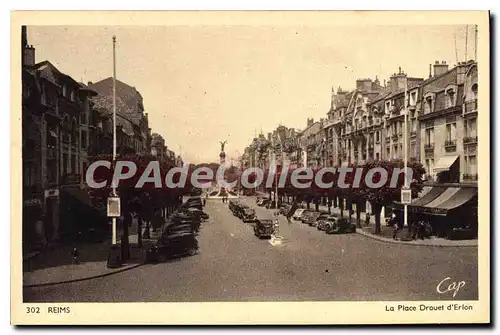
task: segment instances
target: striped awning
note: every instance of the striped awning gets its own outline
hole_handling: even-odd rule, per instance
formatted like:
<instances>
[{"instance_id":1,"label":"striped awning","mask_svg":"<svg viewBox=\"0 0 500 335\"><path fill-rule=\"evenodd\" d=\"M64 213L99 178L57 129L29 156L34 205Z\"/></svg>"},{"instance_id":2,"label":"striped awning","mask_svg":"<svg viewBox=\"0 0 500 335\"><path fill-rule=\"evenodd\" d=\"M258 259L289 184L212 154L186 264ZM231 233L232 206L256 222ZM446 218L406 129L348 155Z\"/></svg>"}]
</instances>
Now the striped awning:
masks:
<instances>
[{"instance_id":1,"label":"striped awning","mask_svg":"<svg viewBox=\"0 0 500 335\"><path fill-rule=\"evenodd\" d=\"M438 172L448 171L453 164L454 164L458 157L457 155L454 155L450 156L444 156L439 159L433 169L434 173L440 173Z\"/></svg>"},{"instance_id":2,"label":"striped awning","mask_svg":"<svg viewBox=\"0 0 500 335\"><path fill-rule=\"evenodd\" d=\"M462 187L456 186L452 187L440 186L434 186L422 196L413 201L408 207L408 212L419 213L425 213L437 215L447 215L450 210L453 210L463 205L477 197L477 188L473 187ZM393 208L397 210L403 210L403 205L399 202L395 202Z\"/></svg>"}]
</instances>

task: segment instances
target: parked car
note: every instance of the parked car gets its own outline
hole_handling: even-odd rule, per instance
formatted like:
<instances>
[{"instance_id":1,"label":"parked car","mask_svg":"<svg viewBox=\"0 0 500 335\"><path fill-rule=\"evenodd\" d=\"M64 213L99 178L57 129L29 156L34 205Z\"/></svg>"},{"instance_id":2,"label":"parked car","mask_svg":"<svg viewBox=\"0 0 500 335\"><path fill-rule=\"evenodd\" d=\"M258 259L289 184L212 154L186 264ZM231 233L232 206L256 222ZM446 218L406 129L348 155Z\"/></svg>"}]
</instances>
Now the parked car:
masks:
<instances>
[{"instance_id":1,"label":"parked car","mask_svg":"<svg viewBox=\"0 0 500 335\"><path fill-rule=\"evenodd\" d=\"M270 199L266 198L260 198L262 199L258 202L257 203L258 206L263 207L261 206L265 206L269 203Z\"/></svg>"},{"instance_id":2,"label":"parked car","mask_svg":"<svg viewBox=\"0 0 500 335\"><path fill-rule=\"evenodd\" d=\"M295 220L300 220L302 216L308 212L310 212L306 209L299 208L301 209L297 209L294 213L292 217Z\"/></svg>"},{"instance_id":3,"label":"parked car","mask_svg":"<svg viewBox=\"0 0 500 335\"><path fill-rule=\"evenodd\" d=\"M356 232L356 225L353 223L349 223L347 219L345 218L339 218L331 228L327 230L326 231L327 234L337 234L352 233Z\"/></svg>"},{"instance_id":4,"label":"parked car","mask_svg":"<svg viewBox=\"0 0 500 335\"><path fill-rule=\"evenodd\" d=\"M322 231L326 231L330 229L336 222L338 218L335 216L330 215L325 219L319 220L318 224L317 225L317 229Z\"/></svg>"},{"instance_id":5,"label":"parked car","mask_svg":"<svg viewBox=\"0 0 500 335\"><path fill-rule=\"evenodd\" d=\"M314 227L316 227L319 221L325 220L330 216L328 213L324 213L316 212L319 214L312 216L312 218L307 222L309 226Z\"/></svg>"},{"instance_id":6,"label":"parked car","mask_svg":"<svg viewBox=\"0 0 500 335\"><path fill-rule=\"evenodd\" d=\"M300 221L303 223L306 223L309 218L314 212L310 210L305 210L307 211L304 211L300 217Z\"/></svg>"},{"instance_id":7,"label":"parked car","mask_svg":"<svg viewBox=\"0 0 500 335\"><path fill-rule=\"evenodd\" d=\"M157 262L163 262L171 258L188 255L191 256L195 255L198 251L198 242L196 239L195 234L187 230L183 231L181 230L175 233L163 234L158 240L147 252L146 256L148 261Z\"/></svg>"},{"instance_id":8,"label":"parked car","mask_svg":"<svg viewBox=\"0 0 500 335\"><path fill-rule=\"evenodd\" d=\"M271 237L274 233L274 225L273 220L269 219L258 219L255 221L254 228L254 235L260 238L266 237L264 238L271 238Z\"/></svg>"},{"instance_id":9,"label":"parked car","mask_svg":"<svg viewBox=\"0 0 500 335\"><path fill-rule=\"evenodd\" d=\"M318 218L321 213L313 211L312 211L308 213L303 220L303 223L305 223L309 225L310 222L315 222L317 218Z\"/></svg>"},{"instance_id":10,"label":"parked car","mask_svg":"<svg viewBox=\"0 0 500 335\"><path fill-rule=\"evenodd\" d=\"M243 222L252 222L256 220L255 210L247 207L242 210L242 217Z\"/></svg>"}]
</instances>

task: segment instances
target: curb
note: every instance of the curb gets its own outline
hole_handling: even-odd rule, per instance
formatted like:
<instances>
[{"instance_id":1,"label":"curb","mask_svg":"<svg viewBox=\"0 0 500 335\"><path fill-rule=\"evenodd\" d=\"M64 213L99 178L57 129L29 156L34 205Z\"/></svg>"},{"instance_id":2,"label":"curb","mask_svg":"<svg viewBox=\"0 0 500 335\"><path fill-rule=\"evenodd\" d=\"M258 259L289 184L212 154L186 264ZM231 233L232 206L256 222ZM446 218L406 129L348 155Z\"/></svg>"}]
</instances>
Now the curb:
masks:
<instances>
[{"instance_id":1,"label":"curb","mask_svg":"<svg viewBox=\"0 0 500 335\"><path fill-rule=\"evenodd\" d=\"M148 263L144 262L140 263L124 267L125 268L120 268L114 271L109 272L102 274L86 277L75 279L68 280L55 282L42 283L38 284L23 285L23 288L27 288L40 287L56 285L84 281L94 279L101 278L122 272L137 268L146 264Z\"/></svg>"},{"instance_id":2,"label":"curb","mask_svg":"<svg viewBox=\"0 0 500 335\"><path fill-rule=\"evenodd\" d=\"M435 247L446 248L450 247L461 248L476 248L479 246L475 245L460 245L438 244L426 244L418 242L406 241L399 241L386 238L382 237L372 234L365 232L361 232L357 230L360 228L356 229L356 234L382 242L386 243L399 244L416 246L423 247Z\"/></svg>"}]
</instances>

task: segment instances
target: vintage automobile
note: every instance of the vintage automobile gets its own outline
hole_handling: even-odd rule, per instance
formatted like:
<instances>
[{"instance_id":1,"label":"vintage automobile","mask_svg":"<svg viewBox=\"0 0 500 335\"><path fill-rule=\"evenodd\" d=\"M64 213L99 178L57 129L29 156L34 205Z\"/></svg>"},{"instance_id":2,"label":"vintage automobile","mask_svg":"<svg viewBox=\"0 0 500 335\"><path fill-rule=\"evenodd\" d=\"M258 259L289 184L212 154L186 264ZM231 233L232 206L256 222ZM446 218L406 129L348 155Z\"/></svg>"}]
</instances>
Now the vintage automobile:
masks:
<instances>
[{"instance_id":1,"label":"vintage automobile","mask_svg":"<svg viewBox=\"0 0 500 335\"><path fill-rule=\"evenodd\" d=\"M209 215L203 211L192 207L193 208L189 208L186 210L182 212L185 213L194 217L198 218L202 221L205 221L209 219Z\"/></svg>"},{"instance_id":2,"label":"vintage automobile","mask_svg":"<svg viewBox=\"0 0 500 335\"><path fill-rule=\"evenodd\" d=\"M252 222L256 220L255 210L247 207L242 210L242 217L243 222Z\"/></svg>"},{"instance_id":3,"label":"vintage automobile","mask_svg":"<svg viewBox=\"0 0 500 335\"><path fill-rule=\"evenodd\" d=\"M301 220L301 217L308 212L310 212L306 209L297 209L294 213L292 217L295 220Z\"/></svg>"},{"instance_id":4,"label":"vintage automobile","mask_svg":"<svg viewBox=\"0 0 500 335\"><path fill-rule=\"evenodd\" d=\"M349 223L347 219L345 218L338 218L335 223L335 224L332 225L330 229L326 230L326 234L337 234L352 233L356 232L356 225L352 223Z\"/></svg>"},{"instance_id":5,"label":"vintage automobile","mask_svg":"<svg viewBox=\"0 0 500 335\"><path fill-rule=\"evenodd\" d=\"M236 208L235 213L235 214L238 218L243 219L245 215L245 211L248 209L250 209L248 206L241 204Z\"/></svg>"},{"instance_id":6,"label":"vintage automobile","mask_svg":"<svg viewBox=\"0 0 500 335\"><path fill-rule=\"evenodd\" d=\"M300 221L303 223L307 223L307 220L308 222L310 216L314 214L315 212L311 210L306 210L300 217Z\"/></svg>"},{"instance_id":7,"label":"vintage automobile","mask_svg":"<svg viewBox=\"0 0 500 335\"><path fill-rule=\"evenodd\" d=\"M254 234L259 238L271 238L275 231L274 224L273 220L269 219L257 219L254 224Z\"/></svg>"},{"instance_id":8,"label":"vintage automobile","mask_svg":"<svg viewBox=\"0 0 500 335\"><path fill-rule=\"evenodd\" d=\"M317 225L317 229L322 231L326 231L330 229L336 222L338 218L335 216L331 215L326 218L327 219L322 219L318 221Z\"/></svg>"},{"instance_id":9,"label":"vintage automobile","mask_svg":"<svg viewBox=\"0 0 500 335\"><path fill-rule=\"evenodd\" d=\"M196 234L194 233L191 225L182 223L172 223L164 228L161 235L153 246L147 250L146 259L151 262L162 262L172 258L189 255L190 256L195 255L198 251L198 242L196 238Z\"/></svg>"},{"instance_id":10,"label":"vintage automobile","mask_svg":"<svg viewBox=\"0 0 500 335\"><path fill-rule=\"evenodd\" d=\"M261 198L261 200L257 202L257 205L261 207L264 206L266 206L270 201L270 199L266 198Z\"/></svg>"},{"instance_id":11,"label":"vintage automobile","mask_svg":"<svg viewBox=\"0 0 500 335\"><path fill-rule=\"evenodd\" d=\"M311 217L307 222L308 225L312 227L316 227L319 221L326 220L330 215L327 213L316 212L318 213L316 214L311 216Z\"/></svg>"}]
</instances>

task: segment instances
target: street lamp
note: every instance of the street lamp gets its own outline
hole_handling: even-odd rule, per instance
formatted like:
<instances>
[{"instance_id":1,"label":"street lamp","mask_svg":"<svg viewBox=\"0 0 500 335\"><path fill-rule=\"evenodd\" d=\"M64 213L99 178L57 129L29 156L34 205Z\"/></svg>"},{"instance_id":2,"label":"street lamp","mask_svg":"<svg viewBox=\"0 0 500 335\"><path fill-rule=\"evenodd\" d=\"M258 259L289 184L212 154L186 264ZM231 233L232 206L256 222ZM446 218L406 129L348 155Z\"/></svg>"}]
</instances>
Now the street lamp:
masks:
<instances>
[{"instance_id":1,"label":"street lamp","mask_svg":"<svg viewBox=\"0 0 500 335\"><path fill-rule=\"evenodd\" d=\"M407 161L408 141L407 130L408 132L407 126L408 104L407 98L408 92L407 93L408 87L408 80L406 76L405 84L404 107L404 172L405 170L404 177L404 190L401 195L402 195L402 202L404 202L404 226L407 227L408 225L408 202L411 202L411 192L408 191L409 189L407 174L407 167L408 163ZM408 193L410 193L410 198L408 198ZM406 191L406 197L405 193Z\"/></svg>"},{"instance_id":2,"label":"street lamp","mask_svg":"<svg viewBox=\"0 0 500 335\"><path fill-rule=\"evenodd\" d=\"M115 183L112 180L112 196L108 200L108 217L111 216L112 222L112 243L107 263L107 267L112 268L120 267L122 263L121 252L117 245L116 217L120 215L120 198L118 197ZM116 138L116 37L112 36L113 46L113 91L112 95L113 101L113 163L116 163L116 151L117 147Z\"/></svg>"}]
</instances>

